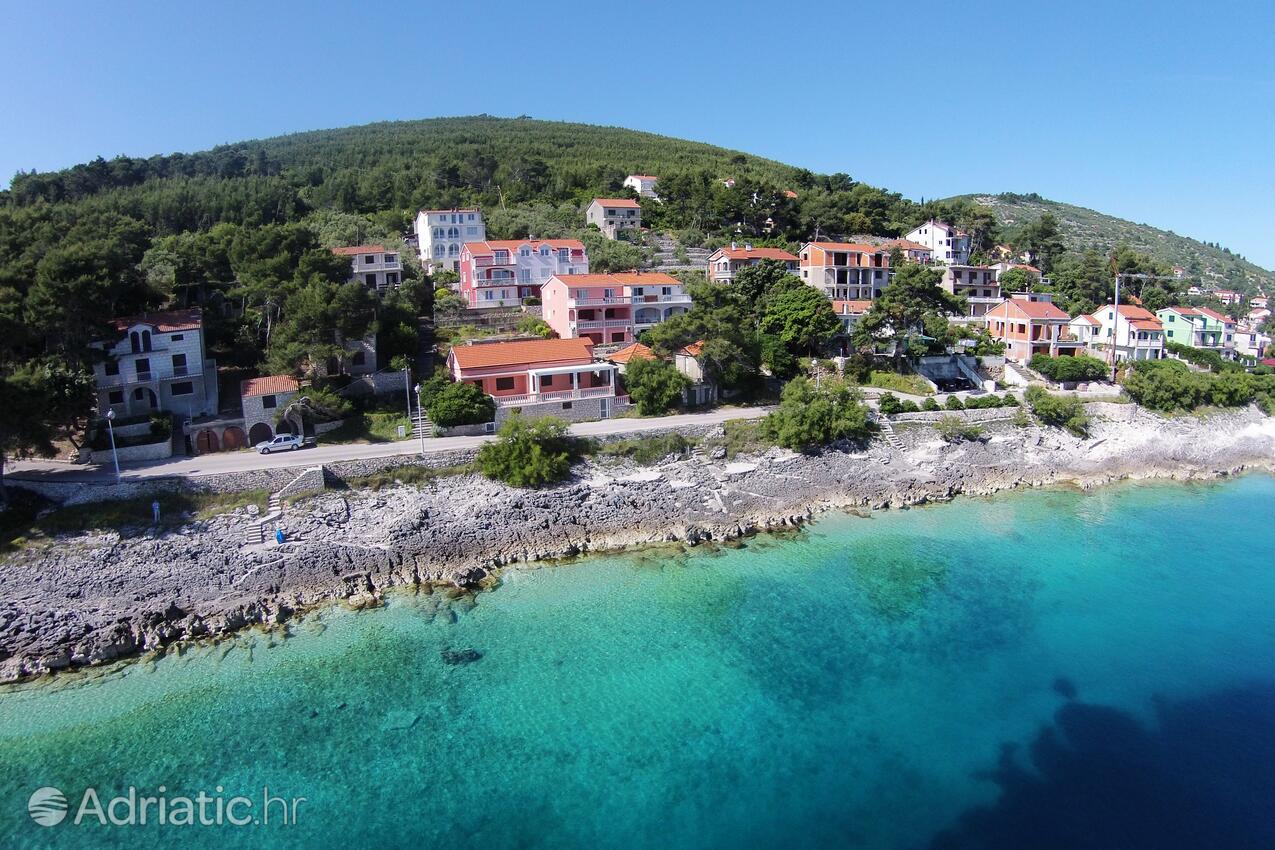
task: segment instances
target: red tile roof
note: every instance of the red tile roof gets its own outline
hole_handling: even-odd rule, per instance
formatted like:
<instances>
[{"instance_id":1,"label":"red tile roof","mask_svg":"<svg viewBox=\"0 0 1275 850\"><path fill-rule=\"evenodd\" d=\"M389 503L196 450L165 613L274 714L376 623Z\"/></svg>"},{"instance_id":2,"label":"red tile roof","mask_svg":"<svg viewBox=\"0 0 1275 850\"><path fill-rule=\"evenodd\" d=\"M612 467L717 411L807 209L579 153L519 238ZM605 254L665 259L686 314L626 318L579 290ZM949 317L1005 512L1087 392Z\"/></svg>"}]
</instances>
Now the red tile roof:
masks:
<instances>
[{"instance_id":1,"label":"red tile roof","mask_svg":"<svg viewBox=\"0 0 1275 850\"><path fill-rule=\"evenodd\" d=\"M249 379L241 382L241 397L244 398L293 392L299 392L299 382L294 377L286 375L274 375Z\"/></svg>"},{"instance_id":2,"label":"red tile roof","mask_svg":"<svg viewBox=\"0 0 1275 850\"><path fill-rule=\"evenodd\" d=\"M451 354L461 369L484 368L525 364L548 364L592 359L592 342L586 338L531 340L456 346L451 349Z\"/></svg>"},{"instance_id":3,"label":"red tile roof","mask_svg":"<svg viewBox=\"0 0 1275 850\"><path fill-rule=\"evenodd\" d=\"M872 300L834 300L832 303L834 310L838 315L860 315L866 312L872 307Z\"/></svg>"},{"instance_id":4,"label":"red tile roof","mask_svg":"<svg viewBox=\"0 0 1275 850\"><path fill-rule=\"evenodd\" d=\"M334 254L345 256L354 256L367 253L384 253L387 249L382 245L359 245L361 246L340 247L331 249Z\"/></svg>"},{"instance_id":5,"label":"red tile roof","mask_svg":"<svg viewBox=\"0 0 1275 850\"><path fill-rule=\"evenodd\" d=\"M918 251L923 251L932 253L932 249L928 246L906 239L898 239L884 243L882 247L891 250L896 247L905 251L911 250Z\"/></svg>"},{"instance_id":6,"label":"red tile roof","mask_svg":"<svg viewBox=\"0 0 1275 850\"><path fill-rule=\"evenodd\" d=\"M179 310L158 311L113 319L112 324L117 331L123 331L140 324L150 325L158 332L164 333L184 330L199 329L202 324L202 314L199 307Z\"/></svg>"},{"instance_id":7,"label":"red tile roof","mask_svg":"<svg viewBox=\"0 0 1275 850\"><path fill-rule=\"evenodd\" d=\"M632 199L612 198L594 198L592 203L597 203L604 207L631 208L637 209L641 207L638 202Z\"/></svg>"},{"instance_id":8,"label":"red tile roof","mask_svg":"<svg viewBox=\"0 0 1275 850\"><path fill-rule=\"evenodd\" d=\"M619 364L626 364L634 359L638 359L655 360L655 356L650 348L640 343L634 343L613 353L605 356L602 358L608 361Z\"/></svg>"},{"instance_id":9,"label":"red tile roof","mask_svg":"<svg viewBox=\"0 0 1275 850\"><path fill-rule=\"evenodd\" d=\"M1015 308L1024 316L1031 319L1052 320L1068 320L1070 315L1051 302L1045 301L1031 301L1016 298L1007 300L991 308L990 313L1003 309L1008 312L1011 308Z\"/></svg>"},{"instance_id":10,"label":"red tile roof","mask_svg":"<svg viewBox=\"0 0 1275 850\"><path fill-rule=\"evenodd\" d=\"M621 273L596 273L567 275L567 274L553 276L569 286L597 286L616 285L620 286L667 285L682 285L681 281L669 274L661 272L623 272Z\"/></svg>"},{"instance_id":11,"label":"red tile roof","mask_svg":"<svg viewBox=\"0 0 1275 850\"><path fill-rule=\"evenodd\" d=\"M738 248L724 247L719 249L724 256L734 260L759 259L770 259L791 262L795 262L798 258L786 251L776 248Z\"/></svg>"},{"instance_id":12,"label":"red tile roof","mask_svg":"<svg viewBox=\"0 0 1275 850\"><path fill-rule=\"evenodd\" d=\"M785 197L792 199L797 199L798 195L795 191L789 190L785 190L784 193Z\"/></svg>"},{"instance_id":13,"label":"red tile roof","mask_svg":"<svg viewBox=\"0 0 1275 850\"><path fill-rule=\"evenodd\" d=\"M658 180L658 177L651 175L633 174L635 175L628 175L629 177L644 180Z\"/></svg>"},{"instance_id":14,"label":"red tile roof","mask_svg":"<svg viewBox=\"0 0 1275 850\"><path fill-rule=\"evenodd\" d=\"M810 247L816 247L828 251L855 251L867 253L875 253L884 251L883 246L876 246L860 243L809 242Z\"/></svg>"},{"instance_id":15,"label":"red tile roof","mask_svg":"<svg viewBox=\"0 0 1275 850\"><path fill-rule=\"evenodd\" d=\"M701 353L705 344L705 340L699 340L682 348L679 353L687 355L691 357L697 358Z\"/></svg>"}]
</instances>

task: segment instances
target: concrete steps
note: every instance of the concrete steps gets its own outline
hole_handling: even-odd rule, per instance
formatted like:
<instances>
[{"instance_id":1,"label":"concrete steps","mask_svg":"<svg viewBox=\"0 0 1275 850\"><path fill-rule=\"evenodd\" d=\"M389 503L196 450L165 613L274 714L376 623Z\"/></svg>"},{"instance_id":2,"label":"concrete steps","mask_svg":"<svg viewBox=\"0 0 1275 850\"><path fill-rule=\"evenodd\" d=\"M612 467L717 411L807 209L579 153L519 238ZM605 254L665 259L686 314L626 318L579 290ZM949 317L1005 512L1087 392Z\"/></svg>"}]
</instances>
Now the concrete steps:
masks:
<instances>
[{"instance_id":1,"label":"concrete steps","mask_svg":"<svg viewBox=\"0 0 1275 850\"><path fill-rule=\"evenodd\" d=\"M424 436L431 439L434 435L434 425L423 410L414 413L412 420L412 437L417 438Z\"/></svg>"},{"instance_id":2,"label":"concrete steps","mask_svg":"<svg viewBox=\"0 0 1275 850\"><path fill-rule=\"evenodd\" d=\"M903 445L897 436L890 422L883 416L877 418L877 422L882 436L890 446L899 451L903 450Z\"/></svg>"}]
</instances>

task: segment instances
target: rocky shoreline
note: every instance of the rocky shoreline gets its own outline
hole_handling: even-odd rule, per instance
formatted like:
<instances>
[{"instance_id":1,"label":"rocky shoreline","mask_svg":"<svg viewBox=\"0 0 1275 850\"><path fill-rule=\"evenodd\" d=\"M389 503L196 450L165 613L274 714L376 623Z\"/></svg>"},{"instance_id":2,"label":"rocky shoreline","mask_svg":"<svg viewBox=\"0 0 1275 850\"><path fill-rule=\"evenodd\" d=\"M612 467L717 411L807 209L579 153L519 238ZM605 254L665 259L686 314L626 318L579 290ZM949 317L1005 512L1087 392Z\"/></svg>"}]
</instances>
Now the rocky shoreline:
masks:
<instances>
[{"instance_id":1,"label":"rocky shoreline","mask_svg":"<svg viewBox=\"0 0 1275 850\"><path fill-rule=\"evenodd\" d=\"M672 458L650 468L605 458L580 464L572 482L544 490L520 491L470 475L373 491L329 491L291 505L285 518L291 539L282 546L243 546L244 515L228 514L165 533L79 535L60 539L55 546L16 553L0 564L0 683L162 649L176 641L223 636L255 624L277 623L311 606L342 599L356 608L375 604L386 589L408 585L487 586L506 565L658 543L722 541L765 530L796 526L827 510L899 507L1030 486L1071 483L1085 488L1129 478L1208 478L1275 467L1275 421L1252 409L1201 416L1159 417L1133 405L1093 404L1091 436L1080 440L1056 429L1015 426L1008 421L986 422L984 440L949 445L925 422L895 422L897 445L880 439L865 447L844 446L811 456L775 449L753 456Z\"/></svg>"}]
</instances>

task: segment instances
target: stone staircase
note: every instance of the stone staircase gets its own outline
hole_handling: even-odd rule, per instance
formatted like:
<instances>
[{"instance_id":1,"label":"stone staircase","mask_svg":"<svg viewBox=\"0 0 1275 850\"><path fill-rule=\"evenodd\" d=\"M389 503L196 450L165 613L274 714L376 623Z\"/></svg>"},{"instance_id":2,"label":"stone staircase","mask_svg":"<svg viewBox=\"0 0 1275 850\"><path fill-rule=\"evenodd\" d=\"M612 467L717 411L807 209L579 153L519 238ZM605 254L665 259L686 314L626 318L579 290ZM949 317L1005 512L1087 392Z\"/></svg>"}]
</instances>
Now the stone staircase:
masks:
<instances>
[{"instance_id":1,"label":"stone staircase","mask_svg":"<svg viewBox=\"0 0 1275 850\"><path fill-rule=\"evenodd\" d=\"M264 516L250 517L248 526L245 530L243 541L244 545L260 545L266 542L274 527L283 516L284 510L283 494L291 489L296 490L318 489L312 484L316 478L322 483L324 474L323 466L306 469L279 491L271 494L268 499L267 511Z\"/></svg>"},{"instance_id":2,"label":"stone staircase","mask_svg":"<svg viewBox=\"0 0 1275 850\"><path fill-rule=\"evenodd\" d=\"M887 418L883 416L878 416L877 421L881 435L891 447L898 451L902 451L904 447L902 443L897 436L891 424Z\"/></svg>"},{"instance_id":3,"label":"stone staircase","mask_svg":"<svg viewBox=\"0 0 1275 850\"><path fill-rule=\"evenodd\" d=\"M434 425L426 413L423 409L419 409L413 412L412 423L412 434L413 438L418 439L422 437L431 438L434 436Z\"/></svg>"},{"instance_id":4,"label":"stone staircase","mask_svg":"<svg viewBox=\"0 0 1275 850\"><path fill-rule=\"evenodd\" d=\"M677 256L678 244L675 240L665 235L658 235L655 240L655 247L651 263L651 270L666 272L682 270L693 270L702 271L706 269L711 252L703 248L685 248L686 261L679 260Z\"/></svg>"}]
</instances>

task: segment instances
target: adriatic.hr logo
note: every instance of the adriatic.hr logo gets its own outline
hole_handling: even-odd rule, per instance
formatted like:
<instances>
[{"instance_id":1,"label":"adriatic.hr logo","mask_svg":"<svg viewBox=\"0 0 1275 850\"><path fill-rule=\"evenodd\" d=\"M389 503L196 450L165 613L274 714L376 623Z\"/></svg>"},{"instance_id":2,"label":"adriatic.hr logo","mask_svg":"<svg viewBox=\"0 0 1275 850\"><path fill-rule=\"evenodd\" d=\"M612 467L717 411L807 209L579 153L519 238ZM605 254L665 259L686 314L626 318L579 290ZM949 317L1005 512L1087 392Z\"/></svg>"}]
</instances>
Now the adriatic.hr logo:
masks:
<instances>
[{"instance_id":1,"label":"adriatic.hr logo","mask_svg":"<svg viewBox=\"0 0 1275 850\"><path fill-rule=\"evenodd\" d=\"M59 789L45 786L38 789L31 794L28 801L28 812L33 821L42 826L49 827L58 825L67 817L68 805L66 797Z\"/></svg>"}]
</instances>

